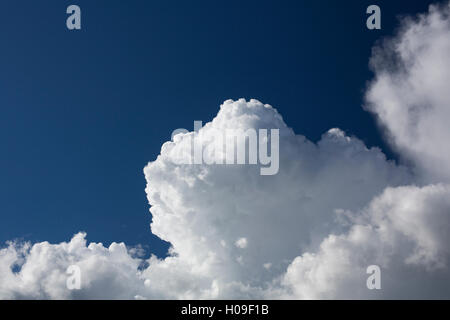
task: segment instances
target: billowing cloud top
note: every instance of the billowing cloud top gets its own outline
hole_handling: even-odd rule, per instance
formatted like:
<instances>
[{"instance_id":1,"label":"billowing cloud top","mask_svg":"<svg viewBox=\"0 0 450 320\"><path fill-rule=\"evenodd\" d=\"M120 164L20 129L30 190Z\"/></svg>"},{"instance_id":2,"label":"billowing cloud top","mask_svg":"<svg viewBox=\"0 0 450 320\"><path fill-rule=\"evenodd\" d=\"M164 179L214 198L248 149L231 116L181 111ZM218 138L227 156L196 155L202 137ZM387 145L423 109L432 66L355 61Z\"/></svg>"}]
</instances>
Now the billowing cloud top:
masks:
<instances>
[{"instance_id":1,"label":"billowing cloud top","mask_svg":"<svg viewBox=\"0 0 450 320\"><path fill-rule=\"evenodd\" d=\"M450 6L431 7L428 13L402 22L402 28L398 35L375 49L371 63L376 76L367 91L366 108L375 113L406 166L389 161L378 148L367 148L362 141L337 129L330 129L316 145L290 129L275 108L255 100L225 101L214 119L196 132L180 134L162 146L160 155L144 169L147 185L146 190L153 217L151 228L154 234L171 243L170 256L164 259L153 257L145 262L124 245L114 243L108 248L96 243L87 244L83 233L76 234L69 243L51 244L46 242L34 244L12 243L0 250L0 299L31 298L47 299L58 298L172 298L176 299L193 298L307 298L449 298L450 216L450 149L446 142L450 129L445 123L450 111L450 93L447 89L450 71ZM278 174L266 176L259 174L259 167L254 165L184 164L183 158L190 156L192 136L202 134L206 148L218 142L216 133L229 129L280 129ZM382 290L368 290L366 268L375 264L382 269ZM82 282L80 290L67 290L66 271L71 264L81 269Z\"/></svg>"}]
</instances>

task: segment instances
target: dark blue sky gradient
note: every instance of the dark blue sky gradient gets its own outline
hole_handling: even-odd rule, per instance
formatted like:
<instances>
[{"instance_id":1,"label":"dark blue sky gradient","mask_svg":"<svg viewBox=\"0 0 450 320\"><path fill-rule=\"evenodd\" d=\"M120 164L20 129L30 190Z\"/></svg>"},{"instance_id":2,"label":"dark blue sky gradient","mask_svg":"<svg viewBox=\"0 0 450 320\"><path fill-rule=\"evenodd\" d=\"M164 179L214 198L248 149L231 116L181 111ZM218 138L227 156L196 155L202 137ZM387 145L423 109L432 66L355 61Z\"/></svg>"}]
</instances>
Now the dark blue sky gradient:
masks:
<instances>
[{"instance_id":1,"label":"dark blue sky gradient","mask_svg":"<svg viewBox=\"0 0 450 320\"><path fill-rule=\"evenodd\" d=\"M130 245L142 244L151 252L163 256L168 246L150 233L149 226L151 219L144 190L143 167L158 155L162 143L170 139L171 131L177 128L192 129L194 120L209 121L217 113L220 103L227 99L255 98L275 106L294 130L315 141L329 128L338 127L362 139L370 146L377 145L394 157L383 143L375 122L361 107L364 88L372 76L367 66L371 48L377 39L394 31L398 15L426 11L429 1L228 1L58 0L2 0L0 6L0 242L13 239L58 242L68 240L77 231L87 231L89 241L104 242L123 241ZM82 31L66 30L66 7L71 4L80 5L82 12ZM377 3L382 9L382 31L366 30L366 7Z\"/></svg>"}]
</instances>

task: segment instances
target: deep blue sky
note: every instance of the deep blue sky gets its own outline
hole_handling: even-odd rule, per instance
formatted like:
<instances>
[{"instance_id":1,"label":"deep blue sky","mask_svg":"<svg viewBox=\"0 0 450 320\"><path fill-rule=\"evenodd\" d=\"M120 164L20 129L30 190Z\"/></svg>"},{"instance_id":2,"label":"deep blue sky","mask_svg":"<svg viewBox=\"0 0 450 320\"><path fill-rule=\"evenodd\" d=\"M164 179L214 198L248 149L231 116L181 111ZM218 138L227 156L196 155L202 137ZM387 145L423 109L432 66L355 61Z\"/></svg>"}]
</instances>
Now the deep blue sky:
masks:
<instances>
[{"instance_id":1,"label":"deep blue sky","mask_svg":"<svg viewBox=\"0 0 450 320\"><path fill-rule=\"evenodd\" d=\"M0 8L0 243L13 239L58 242L68 240L77 231L87 231L89 241L104 242L123 241L130 245L142 244L157 255L164 255L167 246L150 233L149 226L151 219L144 190L143 167L158 155L162 143L168 140L173 129L180 128L192 129L194 120L209 121L217 113L220 103L227 99L256 98L277 108L291 127L315 141L330 127L339 127L365 141L370 146L379 145L392 156L382 142L374 120L361 107L364 89L371 76L368 65L371 47L377 39L394 31L398 15L426 11L429 1L231 1L57 0L1 0ZM66 27L66 7L71 4L80 5L82 12L82 31L69 31ZM382 31L366 30L366 7L377 3L382 9Z\"/></svg>"}]
</instances>

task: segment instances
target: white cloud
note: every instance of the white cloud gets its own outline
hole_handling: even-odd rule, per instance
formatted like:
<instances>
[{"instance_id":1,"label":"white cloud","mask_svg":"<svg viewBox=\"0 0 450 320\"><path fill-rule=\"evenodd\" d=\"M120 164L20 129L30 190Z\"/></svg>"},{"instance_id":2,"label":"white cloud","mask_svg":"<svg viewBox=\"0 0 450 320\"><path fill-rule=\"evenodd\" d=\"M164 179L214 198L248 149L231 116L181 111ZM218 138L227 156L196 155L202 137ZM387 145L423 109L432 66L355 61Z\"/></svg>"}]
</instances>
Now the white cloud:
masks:
<instances>
[{"instance_id":1,"label":"white cloud","mask_svg":"<svg viewBox=\"0 0 450 320\"><path fill-rule=\"evenodd\" d=\"M190 147L189 133L177 137L176 142L165 142L158 158L146 167L147 191L153 217L152 232L172 244L171 256L163 260L151 258L147 268L138 271L139 259L129 256L124 245L113 244L109 249L97 244L86 245L83 235L76 235L70 243L51 245L47 243L35 244L24 258L26 262L19 273L6 272L9 284L4 296L45 298L112 297L116 291L121 297L168 298L238 298L265 297L269 284L284 274L292 260L307 250L316 250L322 240L331 233L345 232L349 227L336 221L335 211L340 208L355 211L361 208L386 187L408 183L411 179L406 170L388 161L378 148L369 149L358 139L349 137L337 129L329 130L316 145L289 129L275 109L257 101L229 101L223 104L216 118L201 129L206 137L210 128L223 129L233 125L242 128L280 128L280 171L275 176L260 176L258 166L244 165L179 165L176 157L184 153L177 150ZM65 271L69 264L79 264L85 279L80 292L68 292L65 287ZM11 267L20 248L11 245L9 257L0 256L1 265ZM30 272L31 265L40 272Z\"/></svg>"},{"instance_id":2,"label":"white cloud","mask_svg":"<svg viewBox=\"0 0 450 320\"><path fill-rule=\"evenodd\" d=\"M243 237L244 238L239 238L235 243L236 247L243 249L245 249L247 247L248 243L247 239Z\"/></svg>"},{"instance_id":3,"label":"white cloud","mask_svg":"<svg viewBox=\"0 0 450 320\"><path fill-rule=\"evenodd\" d=\"M389 140L405 159L415 164L424 181L433 182L449 181L450 177L450 147L449 149L450 131L448 121L450 117L450 60L449 56L450 48L450 3L439 6L431 6L429 13L420 15L416 18L405 19L398 35L375 48L371 63L376 76L367 93L367 109L373 112L378 118L381 125L386 129Z\"/></svg>"},{"instance_id":4,"label":"white cloud","mask_svg":"<svg viewBox=\"0 0 450 320\"><path fill-rule=\"evenodd\" d=\"M441 15L434 6L426 16L403 22L403 29L396 38L374 51L373 65L376 76L367 93L367 108L378 115L404 160L413 161L418 176L412 175L407 167L388 161L379 149L366 147L363 142L337 129L331 129L315 144L290 130L275 109L256 100L226 101L215 118L200 129L208 144L215 144L214 133L230 129L280 129L279 172L272 176L261 176L257 165L199 165L182 164L190 156L192 132L180 134L163 145L159 156L145 168L146 190L153 217L152 232L173 245L166 259L150 258L146 265L122 244L112 244L109 248L93 243L87 245L84 234L76 234L70 242L53 245L45 242L32 245L12 243L0 251L0 299L29 298L160 298L194 299L219 298L367 298L450 297L450 286L443 279L448 279L450 211L449 160L450 150L444 141L450 134L444 123L450 100L445 85L450 69L449 43L450 35L448 15ZM67 266L77 264L82 272L82 290L72 291L66 289ZM366 268L373 264L381 266L383 290L368 290Z\"/></svg>"},{"instance_id":5,"label":"white cloud","mask_svg":"<svg viewBox=\"0 0 450 320\"><path fill-rule=\"evenodd\" d=\"M353 298L388 298L392 299L415 298L450 298L450 285L441 282L449 276L450 238L448 231L450 227L450 185L431 185L422 188L411 186L388 188L357 215L349 232L341 235L330 235L322 242L318 251L314 253L306 253L294 259L281 281L284 290L275 290L271 295L308 299ZM382 291L370 291L365 287L366 269L370 265L379 265L382 272Z\"/></svg>"},{"instance_id":6,"label":"white cloud","mask_svg":"<svg viewBox=\"0 0 450 320\"><path fill-rule=\"evenodd\" d=\"M201 270L200 274L207 278L205 284L209 287L214 279L219 286L221 297L246 297L248 288L263 294L262 289L271 281L282 274L293 259L306 250L314 250L326 236L332 232L339 233L349 228L336 222L335 209L357 210L361 208L386 187L409 183L411 179L406 169L387 161L379 149L368 149L360 140L346 136L341 130L332 129L315 145L304 137L296 135L284 122L275 109L257 101L229 101L223 104L216 118L201 129L204 136L208 136L209 130L224 130L232 126L245 130L252 128L280 128L280 160L279 173L274 176L260 176L258 166L188 165L179 165L179 155L189 156L192 133L178 136L175 142L166 142L157 160L149 164L145 170L148 184L146 189L153 216L152 232L172 244L177 263L183 266L192 266ZM227 283L237 282L241 285L228 288ZM224 246L223 243L235 243L237 246ZM264 267L269 262L272 268ZM245 243L241 238L245 234Z\"/></svg>"},{"instance_id":7,"label":"white cloud","mask_svg":"<svg viewBox=\"0 0 450 320\"><path fill-rule=\"evenodd\" d=\"M73 237L71 241L54 245L47 242L38 243L33 245L10 243L8 247L0 250L0 299L18 299L23 298L34 299L103 298L110 299L132 298L143 283L138 276L139 259L133 258L128 252L124 244L113 243L108 249L101 244L92 243L86 246L85 234L79 233ZM78 265L82 271L82 288L78 291L67 290L66 283L68 276L66 272L69 265ZM13 272L13 268L20 268L20 272Z\"/></svg>"}]
</instances>

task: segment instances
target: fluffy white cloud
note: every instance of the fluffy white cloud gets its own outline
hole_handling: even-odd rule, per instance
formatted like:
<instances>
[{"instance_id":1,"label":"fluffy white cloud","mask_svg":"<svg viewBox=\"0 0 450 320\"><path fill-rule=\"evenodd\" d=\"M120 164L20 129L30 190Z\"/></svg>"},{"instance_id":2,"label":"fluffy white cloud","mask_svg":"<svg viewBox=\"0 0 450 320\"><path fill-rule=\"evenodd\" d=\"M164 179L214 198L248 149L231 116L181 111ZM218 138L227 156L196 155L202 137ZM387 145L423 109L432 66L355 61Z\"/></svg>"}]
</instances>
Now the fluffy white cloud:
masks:
<instances>
[{"instance_id":1,"label":"fluffy white cloud","mask_svg":"<svg viewBox=\"0 0 450 320\"><path fill-rule=\"evenodd\" d=\"M165 143L158 158L146 167L147 192L153 218L152 232L172 244L171 256L163 260L151 258L147 268L138 271L139 259L129 256L124 245L113 244L109 249L99 244L86 245L83 234L76 235L71 242L54 245L39 243L29 248L11 245L0 254L0 263L5 269L2 291L4 296L13 298L28 297L44 298L111 297L117 292L117 297L174 298L204 298L225 297L229 298L264 297L271 282L282 276L293 259L303 252L317 249L321 241L331 233L345 232L350 225L337 223L336 210L359 210L387 186L395 186L410 182L411 178L406 169L389 162L378 148L368 149L360 140L346 136L341 130L333 129L326 133L316 145L302 136L295 135L274 108L254 100L247 102L242 99L238 101L225 101L216 118L201 129L207 143L214 143L214 139L208 139L208 133L233 127L246 130L252 128L280 128L280 168L277 175L261 176L258 165L180 165L179 156L190 156L185 150L190 150L192 132L177 136L174 142ZM69 291L65 288L66 270L71 263L80 266L83 276L82 291ZM21 265L20 272L13 273L10 268L15 264Z\"/></svg>"},{"instance_id":2,"label":"fluffy white cloud","mask_svg":"<svg viewBox=\"0 0 450 320\"><path fill-rule=\"evenodd\" d=\"M446 280L449 276L450 238L448 231L450 227L450 185L431 185L422 188L411 186L388 188L362 211L351 217L353 224L348 233L340 235L330 235L321 244L317 252L304 254L293 261L281 281L283 289L277 289L272 294L275 298L280 296L306 299L357 298L390 298L394 299L415 298L450 298L450 286ZM364 285L367 278L366 270L369 265L379 265L382 271L382 290L368 290Z\"/></svg>"},{"instance_id":3,"label":"fluffy white cloud","mask_svg":"<svg viewBox=\"0 0 450 320\"><path fill-rule=\"evenodd\" d=\"M450 133L444 123L450 101L446 86L450 69L450 57L445 49L450 49L449 6L432 8L429 13L418 18L404 21L402 30L395 38L375 50L372 63L376 76L367 93L367 107L378 116L404 160L413 161L416 174L411 174L408 168L387 160L378 148L368 149L361 141L337 129L330 129L316 145L290 129L275 109L256 100L226 101L215 118L197 132L182 133L163 145L159 156L144 169L147 185L146 190L153 217L152 232L172 245L169 258L161 259L154 257L144 262L123 244L112 244L109 248L93 243L87 245L84 233L76 234L70 242L53 245L45 242L32 245L12 243L0 251L0 299L29 298L177 298L369 298L450 297L449 270L450 187L448 183L450 150L444 140ZM279 171L277 175L262 176L258 165L185 164L191 156L191 137L202 134L206 148L217 145L217 132L229 130L279 129ZM382 290L368 290L366 268L370 265L380 265L382 272ZM82 272L81 290L70 291L66 287L68 265L78 265Z\"/></svg>"},{"instance_id":4,"label":"fluffy white cloud","mask_svg":"<svg viewBox=\"0 0 450 320\"><path fill-rule=\"evenodd\" d=\"M65 242L55 245L44 242L31 245L27 243L23 244L9 243L8 247L0 250L0 299L51 299L86 298L125 299L133 298L144 285L140 278L138 268L141 261L133 256L123 243L119 244L113 243L109 248L105 248L102 244L92 243L87 246L84 233L79 233L74 236L70 242ZM66 284L68 277L67 270L70 265L78 265L82 272L82 283L81 290L68 290Z\"/></svg>"},{"instance_id":5,"label":"fluffy white cloud","mask_svg":"<svg viewBox=\"0 0 450 320\"><path fill-rule=\"evenodd\" d=\"M71 242L52 245L45 243L37 244L28 249L11 245L1 254L0 259L9 271L4 274L5 296L14 298L27 297L45 298L110 297L117 291L117 297L174 298L236 298L265 297L271 284L284 274L291 261L304 252L317 250L321 241L331 233L341 233L349 229L351 225L338 223L336 211L360 209L387 186L396 186L412 181L407 170L388 161L378 148L368 149L360 140L346 136L341 130L333 129L326 133L318 143L314 144L290 130L275 109L254 100L247 102L242 99L238 101L225 101L216 118L201 129L205 138L213 130L224 130L232 126L245 130L251 128L280 128L280 169L278 175L262 176L257 165L180 165L179 156L190 156L185 150L190 150L192 133L177 136L174 142L165 143L158 158L146 167L147 191L153 217L152 232L172 244L171 256L163 260L151 258L147 268L138 271L139 259L131 257L123 244L105 248L100 244L86 245L83 234L76 235ZM80 266L83 276L82 291L68 291L65 287L66 269L71 263ZM13 273L10 269L14 263L21 264L20 260L25 261L19 272ZM214 139L206 139L207 143L214 143Z\"/></svg>"},{"instance_id":6,"label":"fluffy white cloud","mask_svg":"<svg viewBox=\"0 0 450 320\"><path fill-rule=\"evenodd\" d=\"M404 159L413 162L416 166L424 181L435 182L448 181L450 177L450 150L448 142L450 138L450 133L448 121L450 117L450 60L449 56L450 48L450 3L439 6L431 6L428 13L404 20L398 35L375 48L371 63L376 76L367 93L367 109L376 114L390 141Z\"/></svg>"},{"instance_id":7,"label":"fluffy white cloud","mask_svg":"<svg viewBox=\"0 0 450 320\"><path fill-rule=\"evenodd\" d=\"M344 232L349 226L336 223L336 209L356 210L361 208L386 187L408 183L411 179L406 170L386 160L380 150L367 148L359 139L349 137L337 129L329 130L316 145L301 136L296 135L286 125L276 110L255 100L241 101L225 101L216 118L197 133L189 133L177 136L174 142L164 144L160 157L146 167L145 172L148 184L146 189L153 216L152 232L172 244L172 252L176 254L176 262L196 269L192 270L208 278L205 283L209 289L213 281L218 285L220 297L246 297L248 290L260 292L274 279L282 274L290 262L303 251L316 249L324 237L332 233ZM202 134L206 138L213 129L222 131L231 127L246 130L252 128L278 128L280 132L280 163L278 175L260 176L258 166L240 165L179 165L181 156L190 157L191 135ZM227 289L227 283L238 282L240 286ZM205 138L206 146L215 140Z\"/></svg>"}]
</instances>

